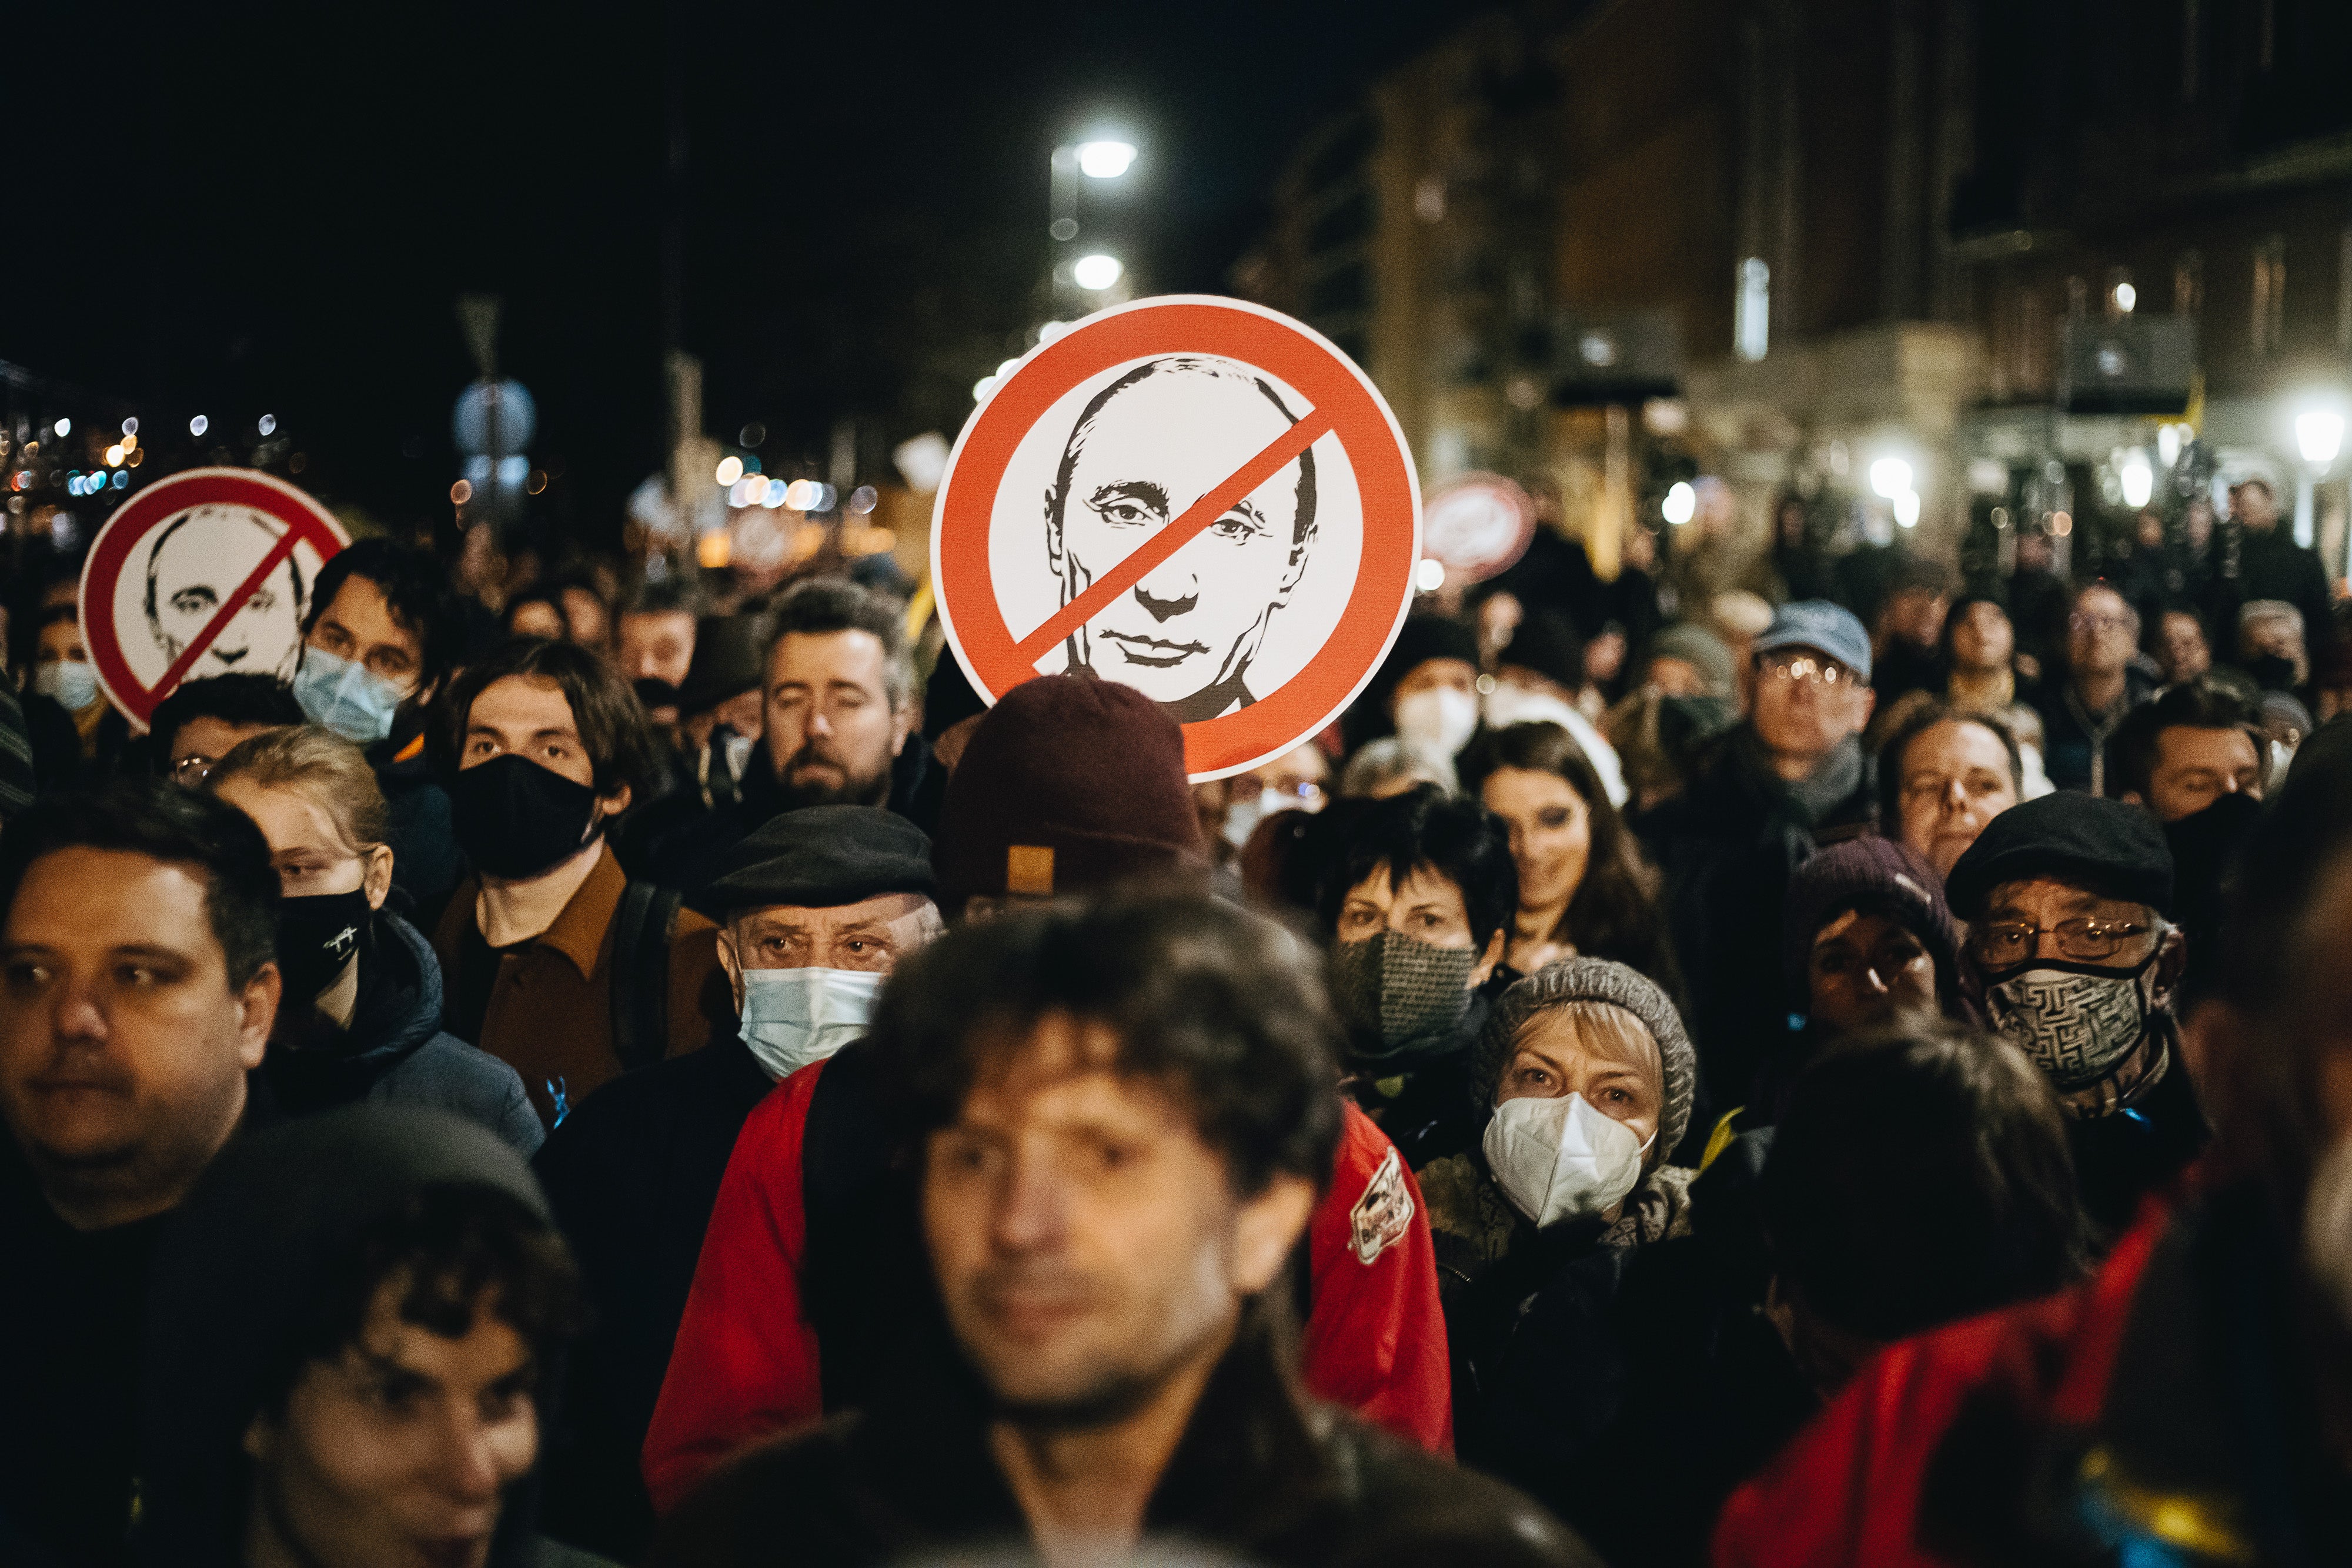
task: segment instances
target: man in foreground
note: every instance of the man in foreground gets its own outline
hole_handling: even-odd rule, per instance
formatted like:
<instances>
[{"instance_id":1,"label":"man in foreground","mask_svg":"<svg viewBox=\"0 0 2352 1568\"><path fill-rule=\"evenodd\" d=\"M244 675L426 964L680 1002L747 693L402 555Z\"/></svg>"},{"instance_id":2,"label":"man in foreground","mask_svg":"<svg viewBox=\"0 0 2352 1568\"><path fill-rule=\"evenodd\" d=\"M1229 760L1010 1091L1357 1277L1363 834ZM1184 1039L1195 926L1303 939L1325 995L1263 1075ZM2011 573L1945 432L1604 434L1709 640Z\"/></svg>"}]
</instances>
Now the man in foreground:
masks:
<instances>
[{"instance_id":1,"label":"man in foreground","mask_svg":"<svg viewBox=\"0 0 2352 1568\"><path fill-rule=\"evenodd\" d=\"M768 1561L788 1539L800 1563L881 1563L915 1551L1025 1543L1053 1564L1106 1560L1149 1536L1178 1536L1268 1563L1431 1562L1452 1551L1485 1563L1590 1563L1581 1544L1515 1493L1420 1454L1299 1395L1292 1377L1285 1265L1312 1214L1340 1133L1335 1021L1302 955L1276 927L1198 897L1017 914L961 930L909 962L887 989L874 1031L892 1141L917 1176L924 1258L945 1310L945 1343L912 1345L865 1412L753 1450L721 1468L666 1526L653 1561L701 1566Z\"/></svg>"},{"instance_id":2,"label":"man in foreground","mask_svg":"<svg viewBox=\"0 0 2352 1568\"><path fill-rule=\"evenodd\" d=\"M121 1563L131 1518L140 1321L153 1250L189 1188L248 1115L248 1075L262 1063L282 988L273 954L280 883L261 832L242 812L209 796L155 781L111 792L51 799L11 821L0 855L0 1113L7 1127L0 1155L0 1546L11 1527L66 1563Z\"/></svg>"}]
</instances>

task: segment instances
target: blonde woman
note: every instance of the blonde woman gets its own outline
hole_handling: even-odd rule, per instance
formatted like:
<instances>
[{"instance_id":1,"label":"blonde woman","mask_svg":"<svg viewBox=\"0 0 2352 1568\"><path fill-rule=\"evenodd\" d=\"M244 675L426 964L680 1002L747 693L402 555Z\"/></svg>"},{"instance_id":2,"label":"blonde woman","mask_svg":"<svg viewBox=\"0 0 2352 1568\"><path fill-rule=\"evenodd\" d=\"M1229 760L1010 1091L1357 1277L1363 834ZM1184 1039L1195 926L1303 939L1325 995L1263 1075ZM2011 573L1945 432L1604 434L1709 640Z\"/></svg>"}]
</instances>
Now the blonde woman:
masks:
<instances>
[{"instance_id":1,"label":"blonde woman","mask_svg":"<svg viewBox=\"0 0 2352 1568\"><path fill-rule=\"evenodd\" d=\"M432 1106L479 1123L529 1156L544 1138L541 1125L513 1068L441 1030L443 984L439 964L423 935L384 906L396 873L383 796L372 768L358 747L313 725L273 729L239 743L216 763L207 782L218 798L251 817L268 840L281 883L278 953L285 994L263 1071L281 1108L299 1113L361 1100Z\"/></svg>"}]
</instances>

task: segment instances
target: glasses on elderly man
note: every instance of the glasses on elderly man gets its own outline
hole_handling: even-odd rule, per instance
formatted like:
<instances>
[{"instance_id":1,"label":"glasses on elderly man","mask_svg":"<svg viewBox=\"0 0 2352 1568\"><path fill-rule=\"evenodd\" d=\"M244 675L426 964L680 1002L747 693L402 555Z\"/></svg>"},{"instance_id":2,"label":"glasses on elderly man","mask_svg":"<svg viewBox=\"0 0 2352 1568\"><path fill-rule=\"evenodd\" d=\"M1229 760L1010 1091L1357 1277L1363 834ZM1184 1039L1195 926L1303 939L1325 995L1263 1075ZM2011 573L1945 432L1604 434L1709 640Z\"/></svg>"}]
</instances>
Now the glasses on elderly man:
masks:
<instances>
[{"instance_id":1,"label":"glasses on elderly man","mask_svg":"<svg viewBox=\"0 0 2352 1568\"><path fill-rule=\"evenodd\" d=\"M194 788L205 782L218 759L200 755L192 754L178 760L171 765L170 773L173 781L185 787Z\"/></svg>"},{"instance_id":2,"label":"glasses on elderly man","mask_svg":"<svg viewBox=\"0 0 2352 1568\"><path fill-rule=\"evenodd\" d=\"M1760 669L1766 676L1774 680L1817 685L1834 691L1849 689L1860 684L1854 673L1836 662L1812 654L1792 653L1766 654L1760 661Z\"/></svg>"},{"instance_id":3,"label":"glasses on elderly man","mask_svg":"<svg viewBox=\"0 0 2352 1568\"><path fill-rule=\"evenodd\" d=\"M1974 928L1970 941L1979 959L1990 968L1999 969L2026 960L2035 955L2038 938L2044 934L2053 936L2058 954L2070 960L2095 963L2110 959L2152 928L2142 923L2076 917L2045 927L2024 922L1984 922Z\"/></svg>"}]
</instances>

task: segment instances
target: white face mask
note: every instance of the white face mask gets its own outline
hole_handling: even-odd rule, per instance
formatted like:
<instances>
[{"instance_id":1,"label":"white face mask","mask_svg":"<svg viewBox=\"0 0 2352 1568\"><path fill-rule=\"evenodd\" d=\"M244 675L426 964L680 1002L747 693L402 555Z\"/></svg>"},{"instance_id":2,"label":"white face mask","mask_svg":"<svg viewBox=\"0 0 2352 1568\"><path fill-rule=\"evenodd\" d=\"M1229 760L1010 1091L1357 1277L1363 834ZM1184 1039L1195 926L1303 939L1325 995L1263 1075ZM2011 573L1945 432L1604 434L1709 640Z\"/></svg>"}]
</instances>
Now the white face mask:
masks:
<instances>
[{"instance_id":1,"label":"white face mask","mask_svg":"<svg viewBox=\"0 0 2352 1568\"><path fill-rule=\"evenodd\" d=\"M1437 687L1416 692L1400 700L1396 706L1397 734L1450 758L1466 744L1476 726L1479 712L1475 696L1453 687Z\"/></svg>"},{"instance_id":2,"label":"white face mask","mask_svg":"<svg viewBox=\"0 0 2352 1568\"><path fill-rule=\"evenodd\" d=\"M1257 826L1268 815L1281 808L1280 798L1272 791L1262 789L1244 797L1237 796L1229 799L1222 829L1223 837L1236 850L1244 847Z\"/></svg>"},{"instance_id":3,"label":"white face mask","mask_svg":"<svg viewBox=\"0 0 2352 1568\"><path fill-rule=\"evenodd\" d=\"M1483 1149L1495 1179L1513 1206L1541 1228L1568 1219L1602 1214L1622 1202L1641 1181L1643 1158L1653 1142L1641 1142L1631 1128L1596 1110L1579 1092L1558 1098L1514 1098L1496 1106L1483 1140Z\"/></svg>"},{"instance_id":4,"label":"white face mask","mask_svg":"<svg viewBox=\"0 0 2352 1568\"><path fill-rule=\"evenodd\" d=\"M799 967L786 969L745 969L741 975L744 990L740 1033L764 1070L779 1082L802 1067L828 1057L865 1033L886 974Z\"/></svg>"}]
</instances>

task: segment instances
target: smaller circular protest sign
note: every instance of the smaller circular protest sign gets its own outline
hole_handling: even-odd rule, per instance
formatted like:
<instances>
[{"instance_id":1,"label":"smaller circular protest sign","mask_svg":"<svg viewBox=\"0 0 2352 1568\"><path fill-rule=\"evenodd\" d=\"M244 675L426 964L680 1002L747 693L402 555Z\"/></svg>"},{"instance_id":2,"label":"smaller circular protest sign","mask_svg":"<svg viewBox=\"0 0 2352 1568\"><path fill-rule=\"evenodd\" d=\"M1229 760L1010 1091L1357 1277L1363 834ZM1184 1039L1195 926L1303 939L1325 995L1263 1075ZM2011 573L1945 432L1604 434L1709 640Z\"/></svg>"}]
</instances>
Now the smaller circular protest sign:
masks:
<instances>
[{"instance_id":1,"label":"smaller circular protest sign","mask_svg":"<svg viewBox=\"0 0 2352 1568\"><path fill-rule=\"evenodd\" d=\"M143 727L158 703L185 680L231 674L257 674L290 679L298 662L310 591L321 566L351 542L336 518L302 490L262 472L214 466L183 472L137 490L101 527L85 560L79 592L80 630L101 690L119 710Z\"/></svg>"},{"instance_id":2,"label":"smaller circular protest sign","mask_svg":"<svg viewBox=\"0 0 2352 1568\"><path fill-rule=\"evenodd\" d=\"M1424 548L1428 555L1441 562L1458 580L1484 581L1509 568L1522 557L1533 537L1535 523L1534 505L1519 485L1496 474L1473 472L1449 482L1426 504L1424 511Z\"/></svg>"}]
</instances>

